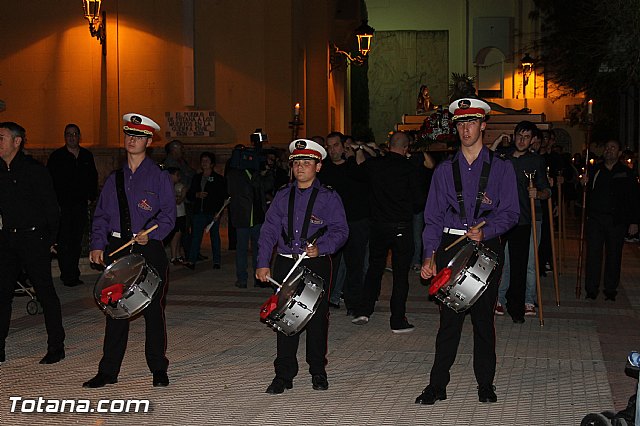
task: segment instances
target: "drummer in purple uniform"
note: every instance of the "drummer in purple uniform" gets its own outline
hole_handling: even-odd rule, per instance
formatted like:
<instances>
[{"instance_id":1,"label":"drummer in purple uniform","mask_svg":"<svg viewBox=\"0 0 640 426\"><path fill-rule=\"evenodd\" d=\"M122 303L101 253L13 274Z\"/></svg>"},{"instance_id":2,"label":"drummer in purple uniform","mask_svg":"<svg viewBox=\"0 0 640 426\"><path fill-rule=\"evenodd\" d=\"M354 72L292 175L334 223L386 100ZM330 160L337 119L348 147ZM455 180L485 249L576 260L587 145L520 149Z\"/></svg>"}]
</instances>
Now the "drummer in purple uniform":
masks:
<instances>
[{"instance_id":1,"label":"drummer in purple uniform","mask_svg":"<svg viewBox=\"0 0 640 426\"><path fill-rule=\"evenodd\" d=\"M295 181L281 188L276 194L268 211L259 237L256 276L260 281L267 282L270 276L278 282L282 282L300 255L305 251L308 257L300 263L323 279L325 292L314 315L305 326L306 334L306 359L312 379L312 387L316 390L328 390L326 363L329 309L328 311L329 290L331 286L331 257L348 239L348 228L343 204L337 192L320 184L315 175L320 171L326 152L322 146L310 140L299 139L290 144L290 160ZM293 379L298 373L297 351L300 337L300 332L290 337L278 332L277 337L277 356L274 362L275 376L265 393L279 394L293 387ZM273 275L270 268L271 256L275 246L277 253L273 263Z\"/></svg>"},{"instance_id":2,"label":"drummer in purple uniform","mask_svg":"<svg viewBox=\"0 0 640 426\"><path fill-rule=\"evenodd\" d=\"M153 386L166 386L170 383L167 374L168 360L165 355L166 347L166 328L164 312L167 281L168 262L162 242L174 227L176 212L174 190L168 173L161 170L153 160L146 156L146 148L150 146L155 132L161 129L152 119L139 114L127 114L123 116L124 145L127 155L127 160L120 169L107 178L96 207L92 224L90 262L104 266L108 265L116 258L132 253L139 253L155 268L162 280L152 301L142 312L146 325L145 355L148 366L153 375ZM84 383L82 387L97 388L116 383L126 348L129 329L129 319L113 319L107 315L102 358L96 376ZM136 241L131 247L121 251L112 258L108 255L132 239ZM137 235L155 225L159 227L147 235Z\"/></svg>"},{"instance_id":3,"label":"drummer in purple uniform","mask_svg":"<svg viewBox=\"0 0 640 426\"><path fill-rule=\"evenodd\" d=\"M496 402L497 398L493 384L496 366L494 318L494 311L504 255L499 237L518 223L519 208L515 174L512 164L495 156L488 148L483 146L482 137L490 107L480 99L464 98L453 102L449 107L461 142L460 150L452 159L443 162L435 169L425 209L425 228L423 233L424 259L421 271L422 278L427 279L433 276L446 265L468 241L462 242L445 252L445 248L462 235L466 235L469 240L480 242L498 255L499 262L487 288L482 295L467 311L459 313L444 305L440 304L440 323L436 341L436 353L430 376L430 383L416 399L416 403L430 405L447 398L446 389L450 379L450 369L455 360L464 320L467 312L471 315L474 337L474 351L473 362L480 402ZM487 223L478 229L470 229L483 221Z\"/></svg>"}]
</instances>

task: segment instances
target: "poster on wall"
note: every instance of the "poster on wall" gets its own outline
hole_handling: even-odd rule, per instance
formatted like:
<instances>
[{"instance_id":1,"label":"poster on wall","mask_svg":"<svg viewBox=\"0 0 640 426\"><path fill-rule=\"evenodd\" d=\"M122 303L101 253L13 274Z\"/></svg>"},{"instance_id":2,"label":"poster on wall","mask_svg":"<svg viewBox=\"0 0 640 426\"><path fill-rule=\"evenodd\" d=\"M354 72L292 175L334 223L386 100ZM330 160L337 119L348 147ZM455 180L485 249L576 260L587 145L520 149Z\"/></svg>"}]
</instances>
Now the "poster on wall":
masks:
<instances>
[{"instance_id":1,"label":"poster on wall","mask_svg":"<svg viewBox=\"0 0 640 426\"><path fill-rule=\"evenodd\" d=\"M166 124L165 137L170 138L199 137L211 137L215 136L215 112L207 110L205 111L185 111L165 112Z\"/></svg>"}]
</instances>

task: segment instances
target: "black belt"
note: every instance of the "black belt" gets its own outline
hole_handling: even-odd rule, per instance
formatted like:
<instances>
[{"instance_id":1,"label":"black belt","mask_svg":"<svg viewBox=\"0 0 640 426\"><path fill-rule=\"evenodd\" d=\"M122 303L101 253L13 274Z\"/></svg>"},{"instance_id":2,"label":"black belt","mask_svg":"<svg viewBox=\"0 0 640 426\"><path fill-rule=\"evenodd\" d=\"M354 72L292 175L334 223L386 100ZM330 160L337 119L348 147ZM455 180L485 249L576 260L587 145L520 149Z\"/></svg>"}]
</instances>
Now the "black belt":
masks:
<instances>
[{"instance_id":1,"label":"black belt","mask_svg":"<svg viewBox=\"0 0 640 426\"><path fill-rule=\"evenodd\" d=\"M21 228L4 228L5 231L11 233L28 232L32 232L36 230L38 228L34 226L35 227Z\"/></svg>"}]
</instances>

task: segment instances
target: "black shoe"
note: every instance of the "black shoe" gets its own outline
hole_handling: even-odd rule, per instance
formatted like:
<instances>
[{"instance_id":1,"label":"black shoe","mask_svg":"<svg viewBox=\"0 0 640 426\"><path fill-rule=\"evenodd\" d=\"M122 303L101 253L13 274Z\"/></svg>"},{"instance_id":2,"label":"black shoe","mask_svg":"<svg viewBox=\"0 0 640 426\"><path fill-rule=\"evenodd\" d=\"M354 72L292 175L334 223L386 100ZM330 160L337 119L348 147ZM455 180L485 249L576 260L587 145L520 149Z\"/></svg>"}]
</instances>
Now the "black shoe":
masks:
<instances>
[{"instance_id":1,"label":"black shoe","mask_svg":"<svg viewBox=\"0 0 640 426\"><path fill-rule=\"evenodd\" d=\"M587 292L586 297L586 299L596 300L597 296L597 293L589 292Z\"/></svg>"},{"instance_id":2,"label":"black shoe","mask_svg":"<svg viewBox=\"0 0 640 426\"><path fill-rule=\"evenodd\" d=\"M433 385L428 385L416 399L415 404L433 405L436 401L441 400L446 400L447 398L446 389L436 389Z\"/></svg>"},{"instance_id":3,"label":"black shoe","mask_svg":"<svg viewBox=\"0 0 640 426\"><path fill-rule=\"evenodd\" d=\"M391 330L394 334L398 334L407 333L414 331L415 327L413 325L408 322L406 318L403 318L403 321L399 324L393 325L391 326Z\"/></svg>"},{"instance_id":4,"label":"black shoe","mask_svg":"<svg viewBox=\"0 0 640 426\"><path fill-rule=\"evenodd\" d=\"M49 350L44 357L40 360L39 364L53 364L58 362L65 358L65 353L64 349L60 349L56 350Z\"/></svg>"},{"instance_id":5,"label":"black shoe","mask_svg":"<svg viewBox=\"0 0 640 426\"><path fill-rule=\"evenodd\" d=\"M195 264L191 262L186 262L182 265L184 266L188 268L188 269L195 270Z\"/></svg>"},{"instance_id":6,"label":"black shoe","mask_svg":"<svg viewBox=\"0 0 640 426\"><path fill-rule=\"evenodd\" d=\"M78 279L74 280L63 282L63 285L69 287L74 287L79 285L83 285L85 283L81 280Z\"/></svg>"},{"instance_id":7,"label":"black shoe","mask_svg":"<svg viewBox=\"0 0 640 426\"><path fill-rule=\"evenodd\" d=\"M103 387L108 384L113 384L117 383L117 377L110 376L100 373L97 374L97 375L88 381L83 383L83 388L99 388Z\"/></svg>"},{"instance_id":8,"label":"black shoe","mask_svg":"<svg viewBox=\"0 0 640 426\"><path fill-rule=\"evenodd\" d=\"M276 376L266 390L266 393L271 394L282 394L285 389L292 389L293 385L291 380L287 380L277 377Z\"/></svg>"},{"instance_id":9,"label":"black shoe","mask_svg":"<svg viewBox=\"0 0 640 426\"><path fill-rule=\"evenodd\" d=\"M169 385L169 379L166 371L157 371L153 373L153 387L165 387Z\"/></svg>"},{"instance_id":10,"label":"black shoe","mask_svg":"<svg viewBox=\"0 0 640 426\"><path fill-rule=\"evenodd\" d=\"M337 304L332 302L330 302L328 303L330 308L339 309L340 309L340 305L338 302Z\"/></svg>"},{"instance_id":11,"label":"black shoe","mask_svg":"<svg viewBox=\"0 0 640 426\"><path fill-rule=\"evenodd\" d=\"M495 386L491 385L483 385L478 387L478 393L479 401L484 403L489 402L493 403L497 402L497 396L495 392Z\"/></svg>"},{"instance_id":12,"label":"black shoe","mask_svg":"<svg viewBox=\"0 0 640 426\"><path fill-rule=\"evenodd\" d=\"M612 293L605 293L605 301L615 301L616 299L616 294Z\"/></svg>"},{"instance_id":13,"label":"black shoe","mask_svg":"<svg viewBox=\"0 0 640 426\"><path fill-rule=\"evenodd\" d=\"M326 375L313 375L312 378L312 386L314 390L327 390L329 386L328 381Z\"/></svg>"},{"instance_id":14,"label":"black shoe","mask_svg":"<svg viewBox=\"0 0 640 426\"><path fill-rule=\"evenodd\" d=\"M213 269L221 269L221 265L216 263L217 264L213 264Z\"/></svg>"},{"instance_id":15,"label":"black shoe","mask_svg":"<svg viewBox=\"0 0 640 426\"><path fill-rule=\"evenodd\" d=\"M524 317L512 317L513 322L517 324L523 324L525 321Z\"/></svg>"},{"instance_id":16,"label":"black shoe","mask_svg":"<svg viewBox=\"0 0 640 426\"><path fill-rule=\"evenodd\" d=\"M241 288L247 288L247 283L243 281L236 281L235 284L236 287Z\"/></svg>"},{"instance_id":17,"label":"black shoe","mask_svg":"<svg viewBox=\"0 0 640 426\"><path fill-rule=\"evenodd\" d=\"M199 254L197 258L198 262L199 261L207 260L208 258L208 256L205 256L201 254Z\"/></svg>"},{"instance_id":18,"label":"black shoe","mask_svg":"<svg viewBox=\"0 0 640 426\"><path fill-rule=\"evenodd\" d=\"M0 351L0 363L4 363L6 359L6 357L5 350L3 349L1 350Z\"/></svg>"}]
</instances>

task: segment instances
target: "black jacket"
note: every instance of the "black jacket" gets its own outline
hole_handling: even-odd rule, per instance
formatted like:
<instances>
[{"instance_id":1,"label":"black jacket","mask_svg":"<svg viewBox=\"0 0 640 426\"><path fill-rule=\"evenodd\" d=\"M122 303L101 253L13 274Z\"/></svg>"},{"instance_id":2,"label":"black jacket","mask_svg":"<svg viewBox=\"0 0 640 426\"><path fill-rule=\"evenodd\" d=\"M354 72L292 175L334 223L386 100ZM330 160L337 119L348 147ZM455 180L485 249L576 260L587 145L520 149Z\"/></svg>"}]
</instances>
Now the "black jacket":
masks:
<instances>
[{"instance_id":1,"label":"black jacket","mask_svg":"<svg viewBox=\"0 0 640 426\"><path fill-rule=\"evenodd\" d=\"M4 160L0 159L0 213L2 217L3 229L24 229L36 227L49 242L53 244L58 234L59 220L59 209L51 177L46 167L31 157L19 151L8 167Z\"/></svg>"},{"instance_id":2,"label":"black jacket","mask_svg":"<svg viewBox=\"0 0 640 426\"><path fill-rule=\"evenodd\" d=\"M218 173L212 172L210 176L205 184L204 191L208 193L207 197L203 199L196 198L196 193L203 191L201 188L201 180L204 173L199 173L194 176L187 194L187 199L192 202L193 208L193 213L203 213L216 214L221 207L228 196L226 182L224 177Z\"/></svg>"},{"instance_id":3,"label":"black jacket","mask_svg":"<svg viewBox=\"0 0 640 426\"><path fill-rule=\"evenodd\" d=\"M52 177L59 204L62 206L69 205L81 204L86 206L89 200L95 200L97 196L97 191L98 175L92 153L86 149L81 147L77 158L65 147L61 147L51 153L47 163L47 167Z\"/></svg>"},{"instance_id":4,"label":"black jacket","mask_svg":"<svg viewBox=\"0 0 640 426\"><path fill-rule=\"evenodd\" d=\"M272 182L267 179L265 180L258 171L251 171L241 170L234 168L230 168L226 175L228 193L231 198L229 212L229 217L232 225L237 228L248 228L251 224L256 225L264 223L265 213L267 209L266 198L266 193L272 191Z\"/></svg>"},{"instance_id":5,"label":"black jacket","mask_svg":"<svg viewBox=\"0 0 640 426\"><path fill-rule=\"evenodd\" d=\"M637 224L640 216L639 196L638 183L633 171L618 161L609 171L603 163L595 167L590 173L587 188L587 215L591 218L602 218L611 214L614 224Z\"/></svg>"}]
</instances>

